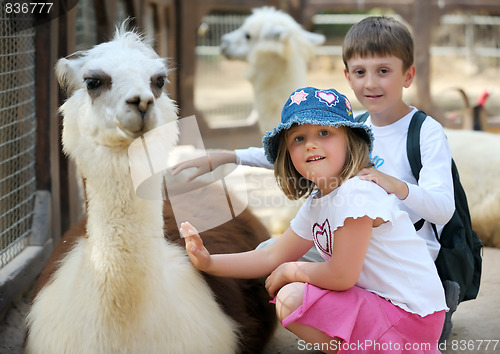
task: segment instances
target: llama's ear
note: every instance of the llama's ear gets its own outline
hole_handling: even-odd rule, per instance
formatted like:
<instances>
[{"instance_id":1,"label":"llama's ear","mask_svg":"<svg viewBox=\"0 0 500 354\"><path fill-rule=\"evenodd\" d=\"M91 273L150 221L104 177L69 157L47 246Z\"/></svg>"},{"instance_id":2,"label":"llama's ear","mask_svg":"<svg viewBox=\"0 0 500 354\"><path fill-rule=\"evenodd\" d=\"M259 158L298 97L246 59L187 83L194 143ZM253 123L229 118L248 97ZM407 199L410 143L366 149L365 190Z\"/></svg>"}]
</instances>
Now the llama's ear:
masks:
<instances>
[{"instance_id":1,"label":"llama's ear","mask_svg":"<svg viewBox=\"0 0 500 354\"><path fill-rule=\"evenodd\" d=\"M262 34L263 38L269 40L276 40L282 42L284 42L286 39L290 34L290 30L280 25L272 25L264 30Z\"/></svg>"},{"instance_id":2,"label":"llama's ear","mask_svg":"<svg viewBox=\"0 0 500 354\"><path fill-rule=\"evenodd\" d=\"M61 88L67 97L70 97L77 89L81 88L83 84L83 80L79 80L77 76L78 70L81 66L78 56L71 56L67 58L63 58L59 59L56 65L55 70L56 77Z\"/></svg>"},{"instance_id":3,"label":"llama's ear","mask_svg":"<svg viewBox=\"0 0 500 354\"><path fill-rule=\"evenodd\" d=\"M323 45L326 39L324 35L307 31L304 31L307 39L310 43L311 45L318 46Z\"/></svg>"}]
</instances>

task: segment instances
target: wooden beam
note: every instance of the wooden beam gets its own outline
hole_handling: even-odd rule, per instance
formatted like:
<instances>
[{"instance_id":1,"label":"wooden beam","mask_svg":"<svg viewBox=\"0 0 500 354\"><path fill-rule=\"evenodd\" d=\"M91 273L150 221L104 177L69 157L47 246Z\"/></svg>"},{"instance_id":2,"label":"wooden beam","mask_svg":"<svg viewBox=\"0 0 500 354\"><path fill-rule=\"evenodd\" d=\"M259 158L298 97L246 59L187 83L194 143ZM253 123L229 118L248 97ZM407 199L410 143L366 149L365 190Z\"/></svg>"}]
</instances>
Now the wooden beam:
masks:
<instances>
[{"instance_id":1,"label":"wooden beam","mask_svg":"<svg viewBox=\"0 0 500 354\"><path fill-rule=\"evenodd\" d=\"M35 63L35 93L37 102L44 102L48 104L36 104L37 129L36 142L36 161L35 165L37 190L51 190L50 159L50 130L51 114L50 99L54 91L51 87L51 75L53 71L53 53L51 53L51 22L46 22L36 27L35 50L37 54L42 53L46 53L43 55L37 55Z\"/></svg>"},{"instance_id":2,"label":"wooden beam","mask_svg":"<svg viewBox=\"0 0 500 354\"><path fill-rule=\"evenodd\" d=\"M438 10L428 1L415 1L410 21L413 31L415 58L415 65L417 69L417 73L415 78L416 94L413 98L413 104L420 109L431 115L436 111L435 107L432 101L430 79L431 75L430 68L430 51L432 30L438 22L442 12Z\"/></svg>"}]
</instances>

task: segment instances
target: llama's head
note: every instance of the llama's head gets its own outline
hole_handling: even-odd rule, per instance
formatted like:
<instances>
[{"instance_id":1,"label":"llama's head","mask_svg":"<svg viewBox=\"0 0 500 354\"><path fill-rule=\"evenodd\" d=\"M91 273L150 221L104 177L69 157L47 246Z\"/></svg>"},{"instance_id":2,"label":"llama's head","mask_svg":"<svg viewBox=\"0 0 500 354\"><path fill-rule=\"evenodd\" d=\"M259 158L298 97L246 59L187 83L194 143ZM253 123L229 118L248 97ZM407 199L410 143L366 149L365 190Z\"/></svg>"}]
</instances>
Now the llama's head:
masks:
<instances>
[{"instance_id":1,"label":"llama's head","mask_svg":"<svg viewBox=\"0 0 500 354\"><path fill-rule=\"evenodd\" d=\"M291 53L296 55L301 54L307 59L312 53L313 47L324 43L325 39L323 35L306 31L289 15L272 7L261 7L253 10L252 15L247 18L241 27L233 31L222 36L221 41L221 52L229 59L235 59L251 61L252 56L259 55L256 53L273 53L278 56L285 57ZM291 46L294 47L292 51L286 49Z\"/></svg>"},{"instance_id":2,"label":"llama's head","mask_svg":"<svg viewBox=\"0 0 500 354\"><path fill-rule=\"evenodd\" d=\"M66 91L68 98L60 109L64 117L63 140L64 151L73 157L78 157L80 150L100 146L112 148L127 148L134 139L159 126L177 120L177 107L164 91L168 70L165 59L160 58L146 41L134 31L127 31L125 22L116 32L113 40L96 46L87 51L79 52L59 60L56 66L56 75L62 89ZM178 133L176 124L172 124L172 143L176 142Z\"/></svg>"}]
</instances>

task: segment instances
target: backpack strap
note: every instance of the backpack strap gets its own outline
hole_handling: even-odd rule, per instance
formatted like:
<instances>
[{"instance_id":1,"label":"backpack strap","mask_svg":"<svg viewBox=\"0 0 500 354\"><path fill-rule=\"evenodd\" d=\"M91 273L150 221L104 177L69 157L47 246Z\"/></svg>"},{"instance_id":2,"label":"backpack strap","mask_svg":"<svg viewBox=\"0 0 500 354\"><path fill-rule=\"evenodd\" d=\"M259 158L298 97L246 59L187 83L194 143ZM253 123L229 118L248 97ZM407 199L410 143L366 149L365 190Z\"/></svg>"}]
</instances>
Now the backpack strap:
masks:
<instances>
[{"instance_id":1,"label":"backpack strap","mask_svg":"<svg viewBox=\"0 0 500 354\"><path fill-rule=\"evenodd\" d=\"M365 123L369 116L369 112L367 111L355 117L354 120L358 123Z\"/></svg>"},{"instance_id":2,"label":"backpack strap","mask_svg":"<svg viewBox=\"0 0 500 354\"><path fill-rule=\"evenodd\" d=\"M407 155L413 175L418 182L421 167L422 168L420 148L420 135L421 127L427 116L424 112L419 110L413 116L410 122L407 135Z\"/></svg>"},{"instance_id":3,"label":"backpack strap","mask_svg":"<svg viewBox=\"0 0 500 354\"><path fill-rule=\"evenodd\" d=\"M420 171L422 167L420 148L420 135L421 127L427 116L423 111L419 110L413 116L410 122L407 135L407 155L413 175L418 182ZM420 230L423 227L425 220L421 219L414 224L416 231ZM435 224L431 223L432 228L434 232L436 239L439 241L438 233Z\"/></svg>"}]
</instances>

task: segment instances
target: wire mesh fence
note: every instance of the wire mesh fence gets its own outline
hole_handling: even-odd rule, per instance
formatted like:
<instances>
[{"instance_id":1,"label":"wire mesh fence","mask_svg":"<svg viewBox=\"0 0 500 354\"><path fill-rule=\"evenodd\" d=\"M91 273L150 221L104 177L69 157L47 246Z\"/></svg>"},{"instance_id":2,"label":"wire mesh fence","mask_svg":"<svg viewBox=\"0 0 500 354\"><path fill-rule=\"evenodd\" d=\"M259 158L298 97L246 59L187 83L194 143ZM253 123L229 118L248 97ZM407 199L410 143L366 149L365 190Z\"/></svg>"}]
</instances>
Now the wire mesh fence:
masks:
<instances>
[{"instance_id":1,"label":"wire mesh fence","mask_svg":"<svg viewBox=\"0 0 500 354\"><path fill-rule=\"evenodd\" d=\"M21 31L16 31L16 26L19 22L14 23L5 15L3 5L0 10L0 268L2 268L26 247L30 236L36 187L35 178L35 139L36 131L35 98L35 31L32 27Z\"/></svg>"},{"instance_id":2,"label":"wire mesh fence","mask_svg":"<svg viewBox=\"0 0 500 354\"><path fill-rule=\"evenodd\" d=\"M248 14L218 13L212 13L203 17L202 21L198 29L196 52L197 57L195 83L195 105L203 114L210 126L214 127L236 125L244 125L249 117L253 107L253 92L251 84L245 77L246 62L228 60L220 54L220 44L221 36L238 28L242 25Z\"/></svg>"}]
</instances>

